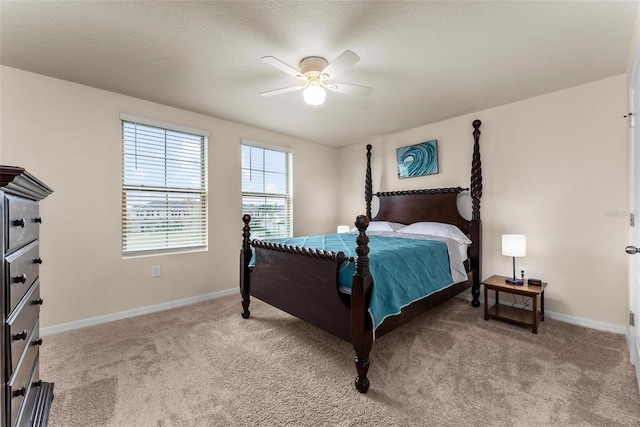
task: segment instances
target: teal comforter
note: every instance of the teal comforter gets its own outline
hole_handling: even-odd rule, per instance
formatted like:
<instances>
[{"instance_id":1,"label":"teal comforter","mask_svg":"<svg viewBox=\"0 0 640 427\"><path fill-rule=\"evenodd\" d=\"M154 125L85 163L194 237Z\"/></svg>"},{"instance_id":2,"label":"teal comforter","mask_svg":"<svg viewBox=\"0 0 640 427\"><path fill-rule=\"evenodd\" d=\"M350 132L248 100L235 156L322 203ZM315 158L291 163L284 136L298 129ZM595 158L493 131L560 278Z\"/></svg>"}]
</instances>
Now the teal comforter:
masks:
<instances>
[{"instance_id":1,"label":"teal comforter","mask_svg":"<svg viewBox=\"0 0 640 427\"><path fill-rule=\"evenodd\" d=\"M403 307L428 296L453 284L447 247L443 241L410 239L373 235L369 235L369 249L370 271L373 281L372 293L369 310L373 323L375 338L375 330L386 317L398 314ZM356 235L349 233L320 235L268 240L274 243L338 252L342 251L348 257L357 258L356 250ZM339 268L339 285L349 293L352 283L352 277L355 271L355 262L345 261Z\"/></svg>"}]
</instances>

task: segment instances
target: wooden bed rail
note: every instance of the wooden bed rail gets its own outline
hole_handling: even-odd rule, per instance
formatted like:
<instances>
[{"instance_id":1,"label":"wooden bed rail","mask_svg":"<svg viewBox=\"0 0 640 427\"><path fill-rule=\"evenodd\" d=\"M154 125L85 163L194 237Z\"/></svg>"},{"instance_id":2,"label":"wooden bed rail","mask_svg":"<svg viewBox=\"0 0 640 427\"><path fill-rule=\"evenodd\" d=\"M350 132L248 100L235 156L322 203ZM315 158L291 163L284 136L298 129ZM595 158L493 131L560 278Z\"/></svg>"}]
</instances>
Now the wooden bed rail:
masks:
<instances>
[{"instance_id":1,"label":"wooden bed rail","mask_svg":"<svg viewBox=\"0 0 640 427\"><path fill-rule=\"evenodd\" d=\"M335 252L301 247L268 242L260 240L252 240L251 245L255 248L262 248L277 251L301 255L335 261L341 263L347 260L354 261L354 257L348 257L342 252Z\"/></svg>"},{"instance_id":2,"label":"wooden bed rail","mask_svg":"<svg viewBox=\"0 0 640 427\"><path fill-rule=\"evenodd\" d=\"M404 190L385 192L377 192L375 195L379 197L387 196L402 195L430 194L451 193L458 193L469 190L469 188L453 187L447 188L424 189L414 190Z\"/></svg>"}]
</instances>

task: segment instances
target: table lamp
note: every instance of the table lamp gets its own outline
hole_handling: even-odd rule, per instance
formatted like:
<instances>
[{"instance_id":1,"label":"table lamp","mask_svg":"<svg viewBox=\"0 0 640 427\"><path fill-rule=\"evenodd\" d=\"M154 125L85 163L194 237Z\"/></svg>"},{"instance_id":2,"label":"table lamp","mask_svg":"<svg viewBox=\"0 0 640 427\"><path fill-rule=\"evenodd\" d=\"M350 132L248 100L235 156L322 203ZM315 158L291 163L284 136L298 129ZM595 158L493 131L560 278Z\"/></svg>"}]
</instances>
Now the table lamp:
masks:
<instances>
[{"instance_id":1,"label":"table lamp","mask_svg":"<svg viewBox=\"0 0 640 427\"><path fill-rule=\"evenodd\" d=\"M513 285L523 285L524 281L516 278L515 257L522 257L526 256L526 235L521 235L507 234L502 236L502 255L513 257L513 274L512 279L506 279L505 282Z\"/></svg>"}]
</instances>

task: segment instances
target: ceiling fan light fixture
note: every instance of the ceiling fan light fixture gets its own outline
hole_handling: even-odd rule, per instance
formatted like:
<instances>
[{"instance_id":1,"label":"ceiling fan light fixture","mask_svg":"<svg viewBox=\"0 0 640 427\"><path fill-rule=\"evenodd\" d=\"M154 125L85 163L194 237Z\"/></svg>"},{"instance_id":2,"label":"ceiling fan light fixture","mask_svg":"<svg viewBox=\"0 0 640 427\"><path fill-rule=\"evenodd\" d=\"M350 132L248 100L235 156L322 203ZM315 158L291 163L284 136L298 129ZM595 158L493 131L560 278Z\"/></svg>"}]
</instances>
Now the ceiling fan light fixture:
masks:
<instances>
[{"instance_id":1,"label":"ceiling fan light fixture","mask_svg":"<svg viewBox=\"0 0 640 427\"><path fill-rule=\"evenodd\" d=\"M305 82L306 83L259 93L265 97L302 90L305 103L314 106L324 104L327 90L348 95L369 96L373 88L364 86L346 83L327 83L328 80L332 79L348 69L358 62L360 58L350 50L346 50L330 63L326 59L316 56L305 57L300 61L299 70L287 64L272 56L267 56L260 58L266 63L280 70Z\"/></svg>"},{"instance_id":2,"label":"ceiling fan light fixture","mask_svg":"<svg viewBox=\"0 0 640 427\"><path fill-rule=\"evenodd\" d=\"M303 94L304 100L306 104L313 105L320 105L324 103L326 95L325 89L318 85L311 84L306 88L304 89Z\"/></svg>"}]
</instances>

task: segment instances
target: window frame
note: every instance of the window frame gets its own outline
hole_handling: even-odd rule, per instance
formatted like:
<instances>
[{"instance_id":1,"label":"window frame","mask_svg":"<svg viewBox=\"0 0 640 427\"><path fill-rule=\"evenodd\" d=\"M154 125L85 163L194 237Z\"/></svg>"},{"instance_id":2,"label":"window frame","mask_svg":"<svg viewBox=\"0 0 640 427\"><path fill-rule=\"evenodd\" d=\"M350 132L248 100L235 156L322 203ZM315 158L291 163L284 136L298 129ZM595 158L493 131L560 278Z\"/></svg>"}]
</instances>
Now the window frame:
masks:
<instances>
[{"instance_id":1,"label":"window frame","mask_svg":"<svg viewBox=\"0 0 640 427\"><path fill-rule=\"evenodd\" d=\"M262 233L256 231L256 222L253 222L252 231L252 237L260 239L281 238L293 237L294 217L293 186L293 158L294 150L290 148L262 143L254 140L241 139L241 175L242 209L244 214L249 212L245 212L244 203L245 197L285 198L288 223L284 235L278 236L263 236ZM286 190L285 194L275 193L245 191L242 187L242 175L245 169L242 163L242 148L244 146L257 148L261 149L286 154L286 179ZM252 214L252 219L255 217Z\"/></svg>"},{"instance_id":2,"label":"window frame","mask_svg":"<svg viewBox=\"0 0 640 427\"><path fill-rule=\"evenodd\" d=\"M132 257L201 251L208 249L208 203L209 199L208 188L208 141L211 132L166 122L121 113L120 118L122 145L121 210L121 249L124 258ZM199 144L200 152L199 157L200 168L194 176L201 184L196 188L164 185L148 185L149 183L136 183L126 182L126 163L128 158L125 149L125 123L156 128L161 131L182 133L201 138ZM151 193L165 194L165 200L171 200L171 195L188 194L199 195L201 203L197 212L202 219L193 221L191 225L196 224L202 229L201 238L197 238L187 244L175 244L144 248L127 249L126 241L130 234L127 230L128 226L135 225L136 221L130 215L131 211L127 206L127 195L138 192L142 198ZM169 207L169 201L164 211L166 217L164 228L161 232L168 233L171 228L171 217L176 215ZM165 156L164 176L166 180L168 172L166 159L172 159ZM172 160L178 160L176 155ZM194 235L200 234L196 231Z\"/></svg>"}]
</instances>

